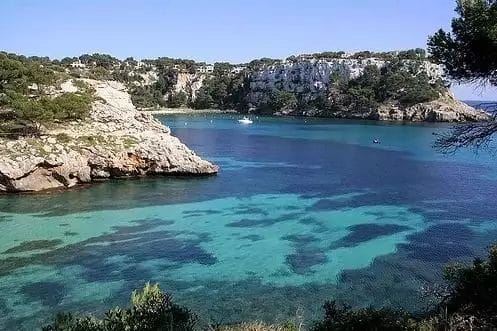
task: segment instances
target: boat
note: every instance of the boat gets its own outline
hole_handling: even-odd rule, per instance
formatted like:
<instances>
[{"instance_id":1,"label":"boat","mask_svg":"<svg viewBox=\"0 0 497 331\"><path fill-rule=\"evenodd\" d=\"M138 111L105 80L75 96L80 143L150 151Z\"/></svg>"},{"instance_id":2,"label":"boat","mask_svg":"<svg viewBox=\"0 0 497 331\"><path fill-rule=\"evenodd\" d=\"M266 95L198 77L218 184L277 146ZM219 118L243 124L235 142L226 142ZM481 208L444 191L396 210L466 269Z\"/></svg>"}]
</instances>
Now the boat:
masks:
<instances>
[{"instance_id":1,"label":"boat","mask_svg":"<svg viewBox=\"0 0 497 331\"><path fill-rule=\"evenodd\" d=\"M375 144L380 144L380 143L379 139L374 139L373 142Z\"/></svg>"},{"instance_id":2,"label":"boat","mask_svg":"<svg viewBox=\"0 0 497 331\"><path fill-rule=\"evenodd\" d=\"M251 124L254 122L247 117L243 117L243 118L238 120L239 123L246 124Z\"/></svg>"}]
</instances>

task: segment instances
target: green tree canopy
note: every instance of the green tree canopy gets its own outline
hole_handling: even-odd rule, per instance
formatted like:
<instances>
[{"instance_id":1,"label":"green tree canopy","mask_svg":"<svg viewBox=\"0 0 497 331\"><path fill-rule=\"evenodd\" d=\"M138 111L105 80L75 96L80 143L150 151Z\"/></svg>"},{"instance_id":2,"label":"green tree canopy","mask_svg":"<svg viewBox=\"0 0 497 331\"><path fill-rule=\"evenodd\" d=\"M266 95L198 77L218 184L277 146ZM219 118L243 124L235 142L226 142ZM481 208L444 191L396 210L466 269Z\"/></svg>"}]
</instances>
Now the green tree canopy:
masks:
<instances>
[{"instance_id":1,"label":"green tree canopy","mask_svg":"<svg viewBox=\"0 0 497 331\"><path fill-rule=\"evenodd\" d=\"M456 10L458 16L452 20L452 32L447 32L442 29L429 38L428 46L433 58L446 66L447 71L452 78L472 82L476 80L486 80L495 85L497 81L497 0L458 0Z\"/></svg>"},{"instance_id":2,"label":"green tree canopy","mask_svg":"<svg viewBox=\"0 0 497 331\"><path fill-rule=\"evenodd\" d=\"M457 17L452 20L451 32L440 30L430 37L428 42L429 50L435 60L444 65L449 75L454 79L467 82L497 85L497 0L458 0L456 8ZM469 147L479 148L489 146L493 136L497 131L497 119L495 115L491 120L481 123L470 123L456 127L436 140L435 147L443 152L453 152L460 148Z\"/></svg>"}]
</instances>

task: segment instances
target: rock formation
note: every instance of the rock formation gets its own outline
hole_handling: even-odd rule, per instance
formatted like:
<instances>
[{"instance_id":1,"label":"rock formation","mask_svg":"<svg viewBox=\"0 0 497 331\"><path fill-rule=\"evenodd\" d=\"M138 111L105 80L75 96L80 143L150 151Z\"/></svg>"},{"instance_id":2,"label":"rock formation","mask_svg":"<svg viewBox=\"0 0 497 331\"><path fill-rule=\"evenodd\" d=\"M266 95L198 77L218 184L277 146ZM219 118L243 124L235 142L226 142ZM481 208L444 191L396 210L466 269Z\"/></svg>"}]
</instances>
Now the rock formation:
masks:
<instances>
[{"instance_id":1,"label":"rock formation","mask_svg":"<svg viewBox=\"0 0 497 331\"><path fill-rule=\"evenodd\" d=\"M138 61L127 59L122 61L103 54L85 55L69 65L64 67L67 73L77 77L92 77L95 69L128 85L136 106L143 109L161 107L194 107L200 109L210 108L269 114L347 118L363 118L379 120L410 121L441 121L445 122L478 121L489 116L458 101L451 95L445 75L443 66L432 62L421 49L396 52L361 52L355 53L329 52L291 56L284 60L264 58L241 64L218 63L213 65L182 59L162 58ZM373 80L350 93L347 85L349 81L357 81L366 72L371 72L371 67L380 70L381 84L375 84ZM371 95L364 95L364 87L369 90L380 85L382 92L373 89L373 103L364 106L364 99L371 99Z\"/></svg>"},{"instance_id":2,"label":"rock formation","mask_svg":"<svg viewBox=\"0 0 497 331\"><path fill-rule=\"evenodd\" d=\"M150 115L137 111L131 102L129 94L121 83L109 81L85 81L96 90L97 101L93 105L89 117L85 120L61 124L54 124L44 128L41 137L26 137L15 140L0 139L0 192L14 192L37 191L56 188L66 188L100 179L130 177L150 175L208 175L217 173L218 167L201 159L177 139L170 134L170 130ZM75 88L71 83L62 84L62 89L69 91Z\"/></svg>"},{"instance_id":3,"label":"rock formation","mask_svg":"<svg viewBox=\"0 0 497 331\"><path fill-rule=\"evenodd\" d=\"M476 109L458 100L452 94L448 93L436 100L428 102L422 103L407 107L401 107L390 104L384 105L379 108L376 114L378 120L419 122L423 121L428 122L466 122L483 121L489 119L489 115L482 111Z\"/></svg>"},{"instance_id":4,"label":"rock formation","mask_svg":"<svg viewBox=\"0 0 497 331\"><path fill-rule=\"evenodd\" d=\"M276 89L286 91L298 96L302 99L307 101L315 99L319 94L326 95L332 73L336 71L346 72L349 79L359 78L367 66L385 67L387 61L370 58L361 60L349 59L317 60L313 59L302 61L278 63L266 66L251 74L249 89L246 98L247 103L252 105L256 108L268 102L268 91ZM383 104L369 112L360 111L353 108L332 111L324 109L314 109L302 111L295 109L288 109L275 113L279 115L318 116L325 117L355 119L366 119L392 121L462 122L471 121L479 121L488 119L489 115L482 111L473 108L455 98L448 88L444 88L438 99L429 102L421 103L410 106L404 106L394 101ZM416 62L405 61L406 68L410 63L416 63L420 71L424 71L432 82L440 79L444 80L444 72L441 66L425 60Z\"/></svg>"},{"instance_id":5,"label":"rock formation","mask_svg":"<svg viewBox=\"0 0 497 331\"><path fill-rule=\"evenodd\" d=\"M490 118L488 114L483 111L476 109L458 100L452 94L448 93L436 100L428 102L416 104L411 106L403 106L397 103L392 102L381 105L376 109L366 112L357 111L346 109L342 111L330 112L322 112L318 110L311 110L299 115L318 117L327 117L349 119L363 119L385 121L424 122L447 122L456 123L482 121L488 120ZM280 115L293 115L290 113L283 113Z\"/></svg>"}]
</instances>

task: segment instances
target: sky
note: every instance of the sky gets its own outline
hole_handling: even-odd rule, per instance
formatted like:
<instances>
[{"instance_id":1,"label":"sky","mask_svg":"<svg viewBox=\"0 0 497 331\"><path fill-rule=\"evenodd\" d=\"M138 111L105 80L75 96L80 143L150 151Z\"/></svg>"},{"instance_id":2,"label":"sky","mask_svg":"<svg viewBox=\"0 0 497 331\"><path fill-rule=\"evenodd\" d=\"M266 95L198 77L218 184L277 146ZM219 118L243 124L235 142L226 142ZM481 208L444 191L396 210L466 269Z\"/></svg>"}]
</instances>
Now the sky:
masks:
<instances>
[{"instance_id":1,"label":"sky","mask_svg":"<svg viewBox=\"0 0 497 331\"><path fill-rule=\"evenodd\" d=\"M326 51L356 51L360 50L383 51L425 47L428 36L441 28L449 29L451 19L454 15L455 0L284 0L93 0L0 0L0 50L21 54L47 56L59 58L97 52L110 54L118 57L153 58L161 56L185 58L209 62L225 61L239 63L262 57L283 58L296 54ZM458 97L465 100L497 100L497 91L490 89L483 90L464 85L452 88Z\"/></svg>"}]
</instances>

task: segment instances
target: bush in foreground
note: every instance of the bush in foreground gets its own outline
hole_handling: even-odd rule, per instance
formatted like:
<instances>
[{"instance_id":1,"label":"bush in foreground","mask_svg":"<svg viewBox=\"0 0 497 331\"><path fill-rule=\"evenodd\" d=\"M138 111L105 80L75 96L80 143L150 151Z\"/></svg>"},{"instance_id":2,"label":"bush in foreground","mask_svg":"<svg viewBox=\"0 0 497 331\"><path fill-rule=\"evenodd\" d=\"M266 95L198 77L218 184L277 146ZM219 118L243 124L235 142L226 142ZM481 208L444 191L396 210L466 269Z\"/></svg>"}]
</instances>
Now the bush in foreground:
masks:
<instances>
[{"instance_id":1,"label":"bush in foreground","mask_svg":"<svg viewBox=\"0 0 497 331\"><path fill-rule=\"evenodd\" d=\"M131 307L127 309L122 309L117 307L107 312L102 320L91 316L79 317L77 318L70 314L58 314L53 324L43 327L42 331L122 331L126 330L155 331L188 331L193 330L197 321L197 317L187 309L179 306L173 303L168 295L163 293L158 285L152 285L148 284L140 291L133 291L131 298Z\"/></svg>"},{"instance_id":2,"label":"bush in foreground","mask_svg":"<svg viewBox=\"0 0 497 331\"><path fill-rule=\"evenodd\" d=\"M340 306L335 301L331 301L324 304L325 316L323 320L315 324L312 331L348 331L359 330L382 331L413 330L415 322L410 318L408 314L387 309L377 309L369 308L357 310L353 310L347 306Z\"/></svg>"},{"instance_id":3,"label":"bush in foreground","mask_svg":"<svg viewBox=\"0 0 497 331\"><path fill-rule=\"evenodd\" d=\"M471 266L465 266L458 264L448 267L445 272L445 276L449 283L449 295L444 303L449 311L453 311L463 315L471 315L497 328L497 245L490 248L487 260L475 259Z\"/></svg>"}]
</instances>

